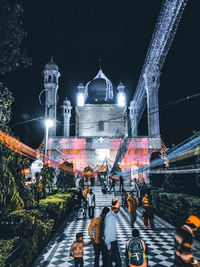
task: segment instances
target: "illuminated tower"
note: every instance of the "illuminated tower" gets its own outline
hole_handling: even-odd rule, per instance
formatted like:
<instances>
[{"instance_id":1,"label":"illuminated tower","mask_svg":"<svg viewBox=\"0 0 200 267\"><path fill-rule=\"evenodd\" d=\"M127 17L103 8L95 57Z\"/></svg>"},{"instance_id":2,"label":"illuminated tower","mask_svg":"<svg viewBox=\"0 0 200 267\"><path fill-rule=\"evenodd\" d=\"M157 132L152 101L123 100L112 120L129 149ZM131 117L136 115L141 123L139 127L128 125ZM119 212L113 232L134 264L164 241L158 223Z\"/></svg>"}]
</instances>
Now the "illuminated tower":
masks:
<instances>
[{"instance_id":1,"label":"illuminated tower","mask_svg":"<svg viewBox=\"0 0 200 267\"><path fill-rule=\"evenodd\" d=\"M63 123L63 136L67 138L70 136L70 126L71 110L72 108L71 103L67 98L66 96L66 99L63 101L63 105L61 107L62 111Z\"/></svg>"},{"instance_id":2,"label":"illuminated tower","mask_svg":"<svg viewBox=\"0 0 200 267\"><path fill-rule=\"evenodd\" d=\"M86 95L85 94L85 85L84 87L83 83L80 83L77 87L78 91L77 98L77 106L84 106L85 102Z\"/></svg>"},{"instance_id":3,"label":"illuminated tower","mask_svg":"<svg viewBox=\"0 0 200 267\"><path fill-rule=\"evenodd\" d=\"M125 91L125 86L121 83L123 82L120 82L117 88L118 93L117 94L117 101L118 105L122 107L126 106L126 99L124 89Z\"/></svg>"},{"instance_id":4,"label":"illuminated tower","mask_svg":"<svg viewBox=\"0 0 200 267\"><path fill-rule=\"evenodd\" d=\"M61 76L59 70L58 71L58 66L54 63L52 58L51 57L51 61L45 65L45 67L43 73L44 78L45 98L45 118L49 118L54 121L54 125L49 130L49 135L52 136L56 136L56 119L57 99L58 79Z\"/></svg>"}]
</instances>

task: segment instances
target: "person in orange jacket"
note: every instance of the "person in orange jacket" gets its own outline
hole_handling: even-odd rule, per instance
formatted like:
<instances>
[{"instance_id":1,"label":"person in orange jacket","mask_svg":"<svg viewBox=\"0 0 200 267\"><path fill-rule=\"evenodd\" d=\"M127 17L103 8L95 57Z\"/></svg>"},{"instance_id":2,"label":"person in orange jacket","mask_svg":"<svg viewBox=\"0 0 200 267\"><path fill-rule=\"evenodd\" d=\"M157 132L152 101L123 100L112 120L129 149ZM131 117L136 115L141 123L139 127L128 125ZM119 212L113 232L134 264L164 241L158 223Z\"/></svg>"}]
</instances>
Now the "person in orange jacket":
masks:
<instances>
[{"instance_id":1,"label":"person in orange jacket","mask_svg":"<svg viewBox=\"0 0 200 267\"><path fill-rule=\"evenodd\" d=\"M70 256L69 254L70 259L73 258L74 258L74 262L75 266L76 267L80 266L81 267L84 265L83 258L84 255L83 248L92 244L92 242L86 243L83 240L83 233L77 233L76 236L76 241L71 245L70 252Z\"/></svg>"},{"instance_id":2,"label":"person in orange jacket","mask_svg":"<svg viewBox=\"0 0 200 267\"><path fill-rule=\"evenodd\" d=\"M176 267L180 266L181 267L200 267L200 265L199 261L197 261L193 255L193 242L194 232L198 230L200 227L200 220L198 217L191 215L193 216L189 216L185 223L181 226L177 228L175 234L174 238L175 248L174 252L175 252L174 262L174 266Z\"/></svg>"},{"instance_id":3,"label":"person in orange jacket","mask_svg":"<svg viewBox=\"0 0 200 267\"><path fill-rule=\"evenodd\" d=\"M128 209L130 216L131 223L131 227L134 228L134 224L136 220L136 214L137 206L137 202L135 198L134 197L132 192L130 192L130 194L127 198L128 205Z\"/></svg>"},{"instance_id":4,"label":"person in orange jacket","mask_svg":"<svg viewBox=\"0 0 200 267\"><path fill-rule=\"evenodd\" d=\"M88 194L90 190L88 186L87 185L84 192L84 196L86 200L87 198L87 194Z\"/></svg>"},{"instance_id":5,"label":"person in orange jacket","mask_svg":"<svg viewBox=\"0 0 200 267\"><path fill-rule=\"evenodd\" d=\"M143 213L144 220L144 224L147 229L148 225L148 221L150 221L151 228L154 229L155 229L154 220L153 208L151 200L148 193L146 193L142 199Z\"/></svg>"}]
</instances>

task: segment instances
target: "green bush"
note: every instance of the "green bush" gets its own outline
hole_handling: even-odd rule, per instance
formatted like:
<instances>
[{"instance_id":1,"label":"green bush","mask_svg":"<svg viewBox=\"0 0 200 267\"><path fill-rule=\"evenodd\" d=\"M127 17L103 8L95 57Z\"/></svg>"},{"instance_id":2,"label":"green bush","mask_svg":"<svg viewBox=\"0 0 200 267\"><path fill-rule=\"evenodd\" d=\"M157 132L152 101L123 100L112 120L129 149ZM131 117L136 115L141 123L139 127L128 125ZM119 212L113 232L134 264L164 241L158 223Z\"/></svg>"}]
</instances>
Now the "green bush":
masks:
<instances>
[{"instance_id":1,"label":"green bush","mask_svg":"<svg viewBox=\"0 0 200 267\"><path fill-rule=\"evenodd\" d=\"M152 196L154 209L156 214L170 223L175 226L176 226L180 225L184 223L188 216L193 215L199 217L200 211L200 198L198 197L185 194L171 193L167 193L162 191L156 190L152 190L151 193ZM200 233L195 234L197 235L198 239L200 238Z\"/></svg>"},{"instance_id":2,"label":"green bush","mask_svg":"<svg viewBox=\"0 0 200 267\"><path fill-rule=\"evenodd\" d=\"M11 252L14 247L15 239L11 239L9 240L0 240L0 266L2 267L6 267L4 259L5 259L7 255Z\"/></svg>"},{"instance_id":3,"label":"green bush","mask_svg":"<svg viewBox=\"0 0 200 267\"><path fill-rule=\"evenodd\" d=\"M21 242L22 246L19 252L21 253L17 257L13 257L9 259L9 264L19 267L26 267L30 266L33 261L37 256L48 241L52 235L72 209L72 204L73 196L72 192L67 194L59 194L51 196L49 198L41 200L39 204L38 209L32 210L19 210L11 212L7 217L8 224L13 228L12 230ZM4 239L0 245L0 266L6 266L7 262L3 260L9 254L13 247L12 245L12 241L5 242L5 246L3 245Z\"/></svg>"}]
</instances>

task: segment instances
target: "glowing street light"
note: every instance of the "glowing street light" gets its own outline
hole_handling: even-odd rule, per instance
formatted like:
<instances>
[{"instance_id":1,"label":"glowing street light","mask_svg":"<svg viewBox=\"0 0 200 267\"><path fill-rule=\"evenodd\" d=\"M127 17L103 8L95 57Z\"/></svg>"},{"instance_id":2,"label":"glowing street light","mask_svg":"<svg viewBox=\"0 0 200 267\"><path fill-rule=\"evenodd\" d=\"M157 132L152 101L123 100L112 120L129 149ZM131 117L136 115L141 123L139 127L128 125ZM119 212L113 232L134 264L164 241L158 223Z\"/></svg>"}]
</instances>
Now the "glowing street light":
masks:
<instances>
[{"instance_id":1,"label":"glowing street light","mask_svg":"<svg viewBox=\"0 0 200 267\"><path fill-rule=\"evenodd\" d=\"M126 101L125 94L123 92L119 92L117 98L118 106L124 107L126 105Z\"/></svg>"},{"instance_id":2,"label":"glowing street light","mask_svg":"<svg viewBox=\"0 0 200 267\"><path fill-rule=\"evenodd\" d=\"M48 119L45 120L45 124L46 128L52 127L54 123L53 124L53 120L52 120L48 118Z\"/></svg>"},{"instance_id":3,"label":"glowing street light","mask_svg":"<svg viewBox=\"0 0 200 267\"><path fill-rule=\"evenodd\" d=\"M49 128L53 126L54 123L53 120L49 119L51 118L46 118L48 119L45 119L45 124L46 128L45 135L45 148L44 157L44 161L45 163L45 158L47 155L47 150L48 140Z\"/></svg>"}]
</instances>

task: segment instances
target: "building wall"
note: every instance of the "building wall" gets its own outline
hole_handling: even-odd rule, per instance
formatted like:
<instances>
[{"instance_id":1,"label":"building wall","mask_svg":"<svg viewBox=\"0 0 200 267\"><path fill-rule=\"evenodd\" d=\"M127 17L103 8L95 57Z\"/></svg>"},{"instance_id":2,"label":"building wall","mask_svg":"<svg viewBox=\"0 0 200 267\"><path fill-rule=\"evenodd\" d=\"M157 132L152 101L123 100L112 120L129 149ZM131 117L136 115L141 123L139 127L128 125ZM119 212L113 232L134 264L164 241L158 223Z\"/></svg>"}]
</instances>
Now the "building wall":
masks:
<instances>
[{"instance_id":1,"label":"building wall","mask_svg":"<svg viewBox=\"0 0 200 267\"><path fill-rule=\"evenodd\" d=\"M76 107L76 136L79 137L101 136L114 137L112 136L119 137L123 137L127 135L127 107L120 107L115 104L87 104L82 107Z\"/></svg>"},{"instance_id":2,"label":"building wall","mask_svg":"<svg viewBox=\"0 0 200 267\"><path fill-rule=\"evenodd\" d=\"M83 170L88 164L92 167L103 164L105 157L113 162L114 162L115 158L121 142L122 142L123 138L101 138L97 137L85 138L71 138L56 137L49 138L48 147L48 155L53 165L57 165L64 160L74 163L75 170ZM130 143L127 151L121 164L120 165L123 171L130 171L132 165L140 166L144 166L149 164L149 156L154 149L159 149L160 145L160 139L158 138L136 137L138 138L130 138Z\"/></svg>"}]
</instances>

